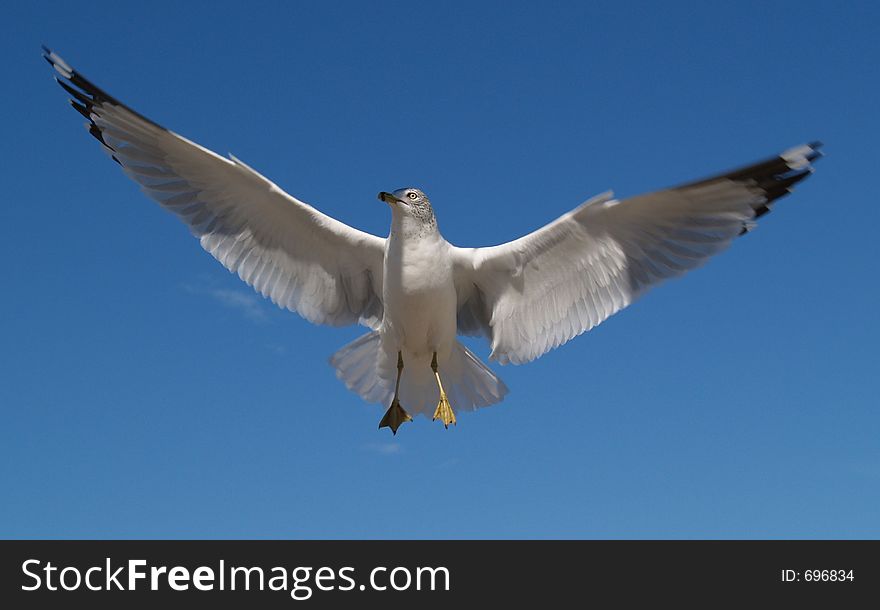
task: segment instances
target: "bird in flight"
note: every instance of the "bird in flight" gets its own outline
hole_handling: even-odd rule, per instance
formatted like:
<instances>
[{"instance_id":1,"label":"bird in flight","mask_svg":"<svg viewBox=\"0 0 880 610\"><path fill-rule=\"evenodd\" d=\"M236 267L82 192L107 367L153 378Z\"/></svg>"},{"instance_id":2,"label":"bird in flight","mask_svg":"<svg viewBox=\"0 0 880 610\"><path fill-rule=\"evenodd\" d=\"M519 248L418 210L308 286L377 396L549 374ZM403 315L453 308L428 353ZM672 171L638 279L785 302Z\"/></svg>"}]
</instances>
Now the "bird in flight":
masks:
<instances>
[{"instance_id":1,"label":"bird in flight","mask_svg":"<svg viewBox=\"0 0 880 610\"><path fill-rule=\"evenodd\" d=\"M502 364L529 362L597 325L659 283L695 268L751 229L773 204L813 171L811 162L820 156L818 142L794 147L766 161L676 187L617 201L610 191L596 196L531 234L501 245L476 248L457 248L442 237L430 199L419 188L403 188L377 195L392 211L388 238L370 235L332 218L292 196L235 157L224 158L144 117L91 83L45 46L43 55L56 71L56 80L71 97L70 105L86 118L88 131L146 194L186 223L206 251L266 298L314 323L338 326L360 323L370 331L338 351L330 360L340 380L367 401L389 407L378 425L394 432L414 414L431 414L446 427L457 422L454 409L471 410L500 402L509 390L501 379L456 338L460 335L485 337L491 345L490 358Z\"/></svg>"}]
</instances>

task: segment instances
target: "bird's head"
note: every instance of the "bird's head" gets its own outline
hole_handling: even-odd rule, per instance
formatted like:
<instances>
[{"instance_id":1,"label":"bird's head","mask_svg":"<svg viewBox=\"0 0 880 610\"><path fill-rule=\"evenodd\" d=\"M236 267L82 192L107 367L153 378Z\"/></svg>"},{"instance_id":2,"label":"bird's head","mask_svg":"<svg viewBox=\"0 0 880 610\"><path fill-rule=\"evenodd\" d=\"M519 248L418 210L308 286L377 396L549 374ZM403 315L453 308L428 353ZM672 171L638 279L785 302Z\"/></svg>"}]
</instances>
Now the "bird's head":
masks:
<instances>
[{"instance_id":1,"label":"bird's head","mask_svg":"<svg viewBox=\"0 0 880 610\"><path fill-rule=\"evenodd\" d=\"M435 224L434 212L429 199L421 190L412 187L399 189L391 193L382 191L378 194L378 198L390 206L394 215L402 214L405 217L410 217L425 224Z\"/></svg>"}]
</instances>

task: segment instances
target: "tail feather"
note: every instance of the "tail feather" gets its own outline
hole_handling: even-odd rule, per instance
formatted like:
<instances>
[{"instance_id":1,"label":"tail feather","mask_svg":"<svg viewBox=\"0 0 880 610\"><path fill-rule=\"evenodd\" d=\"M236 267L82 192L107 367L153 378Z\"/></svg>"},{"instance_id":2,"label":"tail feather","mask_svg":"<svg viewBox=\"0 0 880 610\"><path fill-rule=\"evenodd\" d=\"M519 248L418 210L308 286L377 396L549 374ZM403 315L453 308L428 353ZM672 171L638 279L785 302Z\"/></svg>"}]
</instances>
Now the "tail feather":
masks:
<instances>
[{"instance_id":1,"label":"tail feather","mask_svg":"<svg viewBox=\"0 0 880 610\"><path fill-rule=\"evenodd\" d=\"M508 389L502 380L466 347L457 342L452 350L458 353L458 360L461 366L460 373L457 383L453 384L450 394L454 405L470 410L491 405L501 401L508 392Z\"/></svg>"},{"instance_id":2,"label":"tail feather","mask_svg":"<svg viewBox=\"0 0 880 610\"><path fill-rule=\"evenodd\" d=\"M341 349L331 357L330 362L336 369L337 377L351 390L369 402L376 402L386 406L391 403L396 375L396 354L386 354L378 330L364 335ZM440 376L455 411L472 410L500 402L508 392L506 385L476 356L464 346L456 342L447 358L439 361ZM430 358L414 358L404 353L404 368L400 388L400 400L406 410L414 414L421 413L429 416L433 413L439 399L439 391L430 366Z\"/></svg>"},{"instance_id":3,"label":"tail feather","mask_svg":"<svg viewBox=\"0 0 880 610\"><path fill-rule=\"evenodd\" d=\"M393 392L393 380L390 381L377 374L381 343L379 331L373 331L364 335L340 349L330 358L330 363L336 370L337 377L352 391L360 395L364 400L371 402L390 403Z\"/></svg>"}]
</instances>

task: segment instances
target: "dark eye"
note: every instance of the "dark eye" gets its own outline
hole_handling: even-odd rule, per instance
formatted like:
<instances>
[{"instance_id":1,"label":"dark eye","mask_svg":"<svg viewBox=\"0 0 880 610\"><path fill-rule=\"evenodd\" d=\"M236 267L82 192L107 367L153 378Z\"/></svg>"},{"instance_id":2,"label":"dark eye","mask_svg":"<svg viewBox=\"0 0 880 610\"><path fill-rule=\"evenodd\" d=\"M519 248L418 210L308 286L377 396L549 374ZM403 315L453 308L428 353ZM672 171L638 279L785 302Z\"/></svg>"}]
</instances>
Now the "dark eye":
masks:
<instances>
[{"instance_id":1,"label":"dark eye","mask_svg":"<svg viewBox=\"0 0 880 610\"><path fill-rule=\"evenodd\" d=\"M418 196L416 193L412 192L411 191L408 195L409 199L414 200L418 198Z\"/></svg>"}]
</instances>

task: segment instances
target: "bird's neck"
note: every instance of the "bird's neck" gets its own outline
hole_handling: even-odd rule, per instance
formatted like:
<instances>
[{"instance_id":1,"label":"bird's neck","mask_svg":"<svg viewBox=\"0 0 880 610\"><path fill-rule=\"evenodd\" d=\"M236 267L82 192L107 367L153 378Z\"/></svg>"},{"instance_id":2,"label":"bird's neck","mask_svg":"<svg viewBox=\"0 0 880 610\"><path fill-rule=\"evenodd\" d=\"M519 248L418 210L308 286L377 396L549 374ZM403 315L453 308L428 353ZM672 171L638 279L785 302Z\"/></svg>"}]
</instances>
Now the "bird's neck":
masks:
<instances>
[{"instance_id":1,"label":"bird's neck","mask_svg":"<svg viewBox=\"0 0 880 610\"><path fill-rule=\"evenodd\" d=\"M424 219L416 218L410 215L401 213L394 213L392 217L392 223L389 238L401 240L411 240L427 238L439 236L439 232L436 220L432 215L430 219Z\"/></svg>"}]
</instances>

